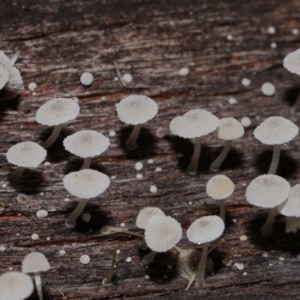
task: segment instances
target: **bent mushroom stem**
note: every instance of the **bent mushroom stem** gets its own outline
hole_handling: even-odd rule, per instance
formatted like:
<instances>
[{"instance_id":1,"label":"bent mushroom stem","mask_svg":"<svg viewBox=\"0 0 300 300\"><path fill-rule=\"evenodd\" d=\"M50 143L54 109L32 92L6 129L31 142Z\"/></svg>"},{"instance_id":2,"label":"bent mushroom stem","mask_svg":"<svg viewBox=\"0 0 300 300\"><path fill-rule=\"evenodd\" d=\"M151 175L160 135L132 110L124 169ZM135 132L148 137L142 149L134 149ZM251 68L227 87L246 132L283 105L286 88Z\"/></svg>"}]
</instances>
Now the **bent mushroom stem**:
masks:
<instances>
[{"instance_id":1,"label":"bent mushroom stem","mask_svg":"<svg viewBox=\"0 0 300 300\"><path fill-rule=\"evenodd\" d=\"M91 162L92 158L88 157L89 158L85 158L83 164L81 168L81 170L90 168L91 164Z\"/></svg>"},{"instance_id":2,"label":"bent mushroom stem","mask_svg":"<svg viewBox=\"0 0 300 300\"><path fill-rule=\"evenodd\" d=\"M114 268L116 260L117 254L117 248L115 248L113 253L111 265L110 269L106 278L103 279L102 284L104 286L108 286L112 284L112 280L114 273Z\"/></svg>"},{"instance_id":3,"label":"bent mushroom stem","mask_svg":"<svg viewBox=\"0 0 300 300\"><path fill-rule=\"evenodd\" d=\"M129 150L135 150L137 146L136 145L136 141L140 132L141 128L141 124L137 124L139 125L135 125L129 137L125 143L125 147Z\"/></svg>"},{"instance_id":4,"label":"bent mushroom stem","mask_svg":"<svg viewBox=\"0 0 300 300\"><path fill-rule=\"evenodd\" d=\"M211 171L216 172L218 171L221 165L225 159L230 149L231 145L231 140L227 140L223 149L219 156L215 159L215 161L211 163L210 168Z\"/></svg>"},{"instance_id":5,"label":"bent mushroom stem","mask_svg":"<svg viewBox=\"0 0 300 300\"><path fill-rule=\"evenodd\" d=\"M205 268L208 252L208 244L204 244L202 253L200 262L198 267L197 276L198 277L197 284L198 287L203 287L204 285L204 274Z\"/></svg>"},{"instance_id":6,"label":"bent mushroom stem","mask_svg":"<svg viewBox=\"0 0 300 300\"><path fill-rule=\"evenodd\" d=\"M165 128L158 128L156 131L156 133L157 137L162 138L166 135L168 135L172 134L170 130L171 129Z\"/></svg>"},{"instance_id":7,"label":"bent mushroom stem","mask_svg":"<svg viewBox=\"0 0 300 300\"><path fill-rule=\"evenodd\" d=\"M130 231L120 228L109 226L105 226L101 228L101 232L104 233L113 232L120 233L124 233L130 235L136 236L144 239L144 235L134 232Z\"/></svg>"},{"instance_id":8,"label":"bent mushroom stem","mask_svg":"<svg viewBox=\"0 0 300 300\"><path fill-rule=\"evenodd\" d=\"M12 173L11 177L12 183L15 185L20 183L22 174L24 172L25 168L23 167L19 167Z\"/></svg>"},{"instance_id":9,"label":"bent mushroom stem","mask_svg":"<svg viewBox=\"0 0 300 300\"><path fill-rule=\"evenodd\" d=\"M146 255L143 260L144 262L144 263L148 264L152 263L157 253L156 251L152 251Z\"/></svg>"},{"instance_id":10,"label":"bent mushroom stem","mask_svg":"<svg viewBox=\"0 0 300 300\"><path fill-rule=\"evenodd\" d=\"M37 291L39 298L39 300L43 300L42 285L41 274L40 272L36 272L34 275L35 283Z\"/></svg>"},{"instance_id":11,"label":"bent mushroom stem","mask_svg":"<svg viewBox=\"0 0 300 300\"><path fill-rule=\"evenodd\" d=\"M261 231L262 235L266 236L270 236L272 232L273 223L277 214L278 214L276 207L275 207L271 209L268 215L267 219L265 223L261 228Z\"/></svg>"},{"instance_id":12,"label":"bent mushroom stem","mask_svg":"<svg viewBox=\"0 0 300 300\"><path fill-rule=\"evenodd\" d=\"M225 202L224 200L220 200L220 217L221 217L224 222L225 220Z\"/></svg>"},{"instance_id":13,"label":"bent mushroom stem","mask_svg":"<svg viewBox=\"0 0 300 300\"><path fill-rule=\"evenodd\" d=\"M197 174L198 164L199 158L201 153L201 149L200 138L195 138L195 142L193 155L190 163L188 167L187 168L187 173L190 175L195 175Z\"/></svg>"},{"instance_id":14,"label":"bent mushroom stem","mask_svg":"<svg viewBox=\"0 0 300 300\"><path fill-rule=\"evenodd\" d=\"M273 153L272 160L268 173L268 174L272 174L275 175L276 173L279 162L280 154L280 145L274 145L273 149Z\"/></svg>"},{"instance_id":15,"label":"bent mushroom stem","mask_svg":"<svg viewBox=\"0 0 300 300\"><path fill-rule=\"evenodd\" d=\"M47 149L54 144L57 139L62 129L63 125L61 124L56 126L55 126L53 130L51 135L50 135L48 139L40 144L43 148Z\"/></svg>"},{"instance_id":16,"label":"bent mushroom stem","mask_svg":"<svg viewBox=\"0 0 300 300\"><path fill-rule=\"evenodd\" d=\"M80 215L84 209L88 201L88 199L81 199L78 204L76 208L73 211L68 217L65 221L65 223L66 227L70 228L74 228L76 225L76 221L77 219Z\"/></svg>"}]
</instances>

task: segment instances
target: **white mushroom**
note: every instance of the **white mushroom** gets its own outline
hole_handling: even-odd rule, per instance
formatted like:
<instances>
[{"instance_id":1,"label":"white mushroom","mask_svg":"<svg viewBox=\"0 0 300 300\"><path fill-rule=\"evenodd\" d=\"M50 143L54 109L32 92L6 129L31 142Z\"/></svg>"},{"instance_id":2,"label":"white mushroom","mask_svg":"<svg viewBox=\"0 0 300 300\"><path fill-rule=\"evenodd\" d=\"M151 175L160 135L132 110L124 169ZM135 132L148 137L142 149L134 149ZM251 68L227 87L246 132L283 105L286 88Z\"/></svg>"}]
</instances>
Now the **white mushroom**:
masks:
<instances>
[{"instance_id":1,"label":"white mushroom","mask_svg":"<svg viewBox=\"0 0 300 300\"><path fill-rule=\"evenodd\" d=\"M44 254L37 252L33 252L27 255L26 255L22 263L22 272L25 273L34 273L35 283L38 294L40 300L43 300L42 285L41 272L44 272L49 270L50 269L50 265L47 259L44 255Z\"/></svg>"},{"instance_id":2,"label":"white mushroom","mask_svg":"<svg viewBox=\"0 0 300 300\"><path fill-rule=\"evenodd\" d=\"M63 143L66 150L80 157L84 158L84 162L81 169L89 168L91 164L91 160L92 158L101 154L109 147L110 143L109 139L102 134L96 131L92 130L81 130L71 135L64 139Z\"/></svg>"},{"instance_id":3,"label":"white mushroom","mask_svg":"<svg viewBox=\"0 0 300 300\"><path fill-rule=\"evenodd\" d=\"M74 228L76 225L76 221L82 212L85 207L87 203L88 199L95 198L101 194L108 188L110 184L110 180L108 176L102 173L95 170L88 169L84 169L77 172L72 172L68 174L64 177L63 182L64 186L68 192L76 197L80 198L78 206L75 209L69 216L66 220L65 223L68 228Z\"/></svg>"},{"instance_id":4,"label":"white mushroom","mask_svg":"<svg viewBox=\"0 0 300 300\"><path fill-rule=\"evenodd\" d=\"M234 184L227 176L223 175L217 175L213 177L207 182L206 188L206 192L208 196L215 200L218 200L220 203L220 216L224 222L225 220L225 203L224 199L228 197L233 193L234 189Z\"/></svg>"},{"instance_id":5,"label":"white mushroom","mask_svg":"<svg viewBox=\"0 0 300 300\"><path fill-rule=\"evenodd\" d=\"M283 178L279 176L271 174L266 175L262 175L254 179L247 187L245 196L247 201L251 204L260 207L267 208L271 209L265 224L261 227L261 231L263 235L267 236L271 235L273 223L275 218L277 214L277 209L276 207L282 203L287 199L290 192L290 184Z\"/></svg>"},{"instance_id":6,"label":"white mushroom","mask_svg":"<svg viewBox=\"0 0 300 300\"><path fill-rule=\"evenodd\" d=\"M174 134L184 138L195 139L195 143L193 156L191 161L186 171L191 175L197 175L198 163L199 159L201 150L200 137L208 134L214 131L219 125L219 119L208 111L201 109L193 109L184 114L182 117L177 117L172 121L170 125L170 129L172 132Z\"/></svg>"},{"instance_id":7,"label":"white mushroom","mask_svg":"<svg viewBox=\"0 0 300 300\"><path fill-rule=\"evenodd\" d=\"M49 138L45 141L40 145L46 149L50 147L54 143L58 137L61 131L63 124L67 122L76 118L79 113L80 109L79 105L71 98L54 98L43 105L37 110L36 115L36 121L43 125L51 126L55 126L53 131Z\"/></svg>"},{"instance_id":8,"label":"white mushroom","mask_svg":"<svg viewBox=\"0 0 300 300\"><path fill-rule=\"evenodd\" d=\"M145 240L148 247L152 250L144 259L145 263L151 263L153 260L157 252L165 252L173 248L178 243L182 236L182 229L180 223L173 218L161 215L157 215L152 217L151 217L145 229Z\"/></svg>"},{"instance_id":9,"label":"white mushroom","mask_svg":"<svg viewBox=\"0 0 300 300\"><path fill-rule=\"evenodd\" d=\"M215 172L219 170L220 167L227 155L230 149L232 142L232 140L242 137L244 134L244 128L240 122L233 118L230 117L226 118L220 119L219 127L216 129L215 134L218 138L226 141L225 146L220 154L210 166L210 170Z\"/></svg>"},{"instance_id":10,"label":"white mushroom","mask_svg":"<svg viewBox=\"0 0 300 300\"><path fill-rule=\"evenodd\" d=\"M11 147L8 151L6 155L7 161L19 167L14 171L11 177L14 184L19 183L22 174L25 168L37 168L40 163L44 160L47 154L46 150L36 143L32 142L23 142L15 145Z\"/></svg>"},{"instance_id":11,"label":"white mushroom","mask_svg":"<svg viewBox=\"0 0 300 300\"><path fill-rule=\"evenodd\" d=\"M34 287L32 280L28 275L18 272L9 272L2 274L0 277L0 299L3 300L23 300L27 298L32 294Z\"/></svg>"},{"instance_id":12,"label":"white mushroom","mask_svg":"<svg viewBox=\"0 0 300 300\"><path fill-rule=\"evenodd\" d=\"M134 125L132 132L126 142L125 145L128 150L132 150L136 149L136 141L138 137L141 127L141 125L145 123L156 115L158 111L158 106L155 101L150 98L145 96L136 95L132 95L122 99L119 104L116 104L116 108L119 119L124 123Z\"/></svg>"},{"instance_id":13,"label":"white mushroom","mask_svg":"<svg viewBox=\"0 0 300 300\"><path fill-rule=\"evenodd\" d=\"M0 67L0 90L4 88L4 87L8 81L8 77L9 78L7 70L1 66Z\"/></svg>"},{"instance_id":14,"label":"white mushroom","mask_svg":"<svg viewBox=\"0 0 300 300\"><path fill-rule=\"evenodd\" d=\"M203 245L203 249L200 262L199 262L197 274L198 279L197 282L198 287L203 287L204 283L204 276L205 266L207 258L208 248L208 244L213 241L220 237L223 233L225 226L223 221L220 217L216 216L206 216L198 219L193 222L188 229L186 233L189 240L194 243ZM192 280L187 288L187 290L192 283Z\"/></svg>"},{"instance_id":15,"label":"white mushroom","mask_svg":"<svg viewBox=\"0 0 300 300\"><path fill-rule=\"evenodd\" d=\"M278 166L280 154L280 145L288 142L292 140L299 133L299 129L294 123L289 120L279 116L276 116L268 118L264 121L254 130L254 134L255 138L259 140L262 144L273 145L273 156L271 164L269 169L268 174L275 174Z\"/></svg>"}]
</instances>

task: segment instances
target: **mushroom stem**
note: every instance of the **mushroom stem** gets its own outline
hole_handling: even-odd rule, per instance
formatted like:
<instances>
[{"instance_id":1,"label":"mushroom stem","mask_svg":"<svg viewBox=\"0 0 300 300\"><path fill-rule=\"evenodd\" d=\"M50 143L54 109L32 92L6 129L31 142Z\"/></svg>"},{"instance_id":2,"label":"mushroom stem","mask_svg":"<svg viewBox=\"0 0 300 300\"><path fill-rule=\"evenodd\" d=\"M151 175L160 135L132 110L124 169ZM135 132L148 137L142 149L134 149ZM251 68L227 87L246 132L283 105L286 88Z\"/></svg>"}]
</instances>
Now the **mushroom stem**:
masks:
<instances>
[{"instance_id":1,"label":"mushroom stem","mask_svg":"<svg viewBox=\"0 0 300 300\"><path fill-rule=\"evenodd\" d=\"M224 200L220 200L220 217L221 217L224 222L225 220L225 202Z\"/></svg>"},{"instance_id":2,"label":"mushroom stem","mask_svg":"<svg viewBox=\"0 0 300 300\"><path fill-rule=\"evenodd\" d=\"M63 125L61 124L56 126L55 126L51 134L48 139L40 144L43 148L47 149L53 145L57 139L62 129Z\"/></svg>"},{"instance_id":3,"label":"mushroom stem","mask_svg":"<svg viewBox=\"0 0 300 300\"><path fill-rule=\"evenodd\" d=\"M39 272L38 272L34 273L34 275L35 283L37 291L39 298L39 300L43 300L42 286L41 273Z\"/></svg>"},{"instance_id":4,"label":"mushroom stem","mask_svg":"<svg viewBox=\"0 0 300 300\"><path fill-rule=\"evenodd\" d=\"M272 174L275 175L277 170L278 165L280 156L280 145L274 145L273 148L273 155L271 164L269 169L268 174Z\"/></svg>"},{"instance_id":5,"label":"mushroom stem","mask_svg":"<svg viewBox=\"0 0 300 300\"><path fill-rule=\"evenodd\" d=\"M273 223L277 214L278 214L276 207L275 207L271 209L268 215L267 219L265 223L261 228L261 231L262 235L266 236L270 236L272 232Z\"/></svg>"},{"instance_id":6,"label":"mushroom stem","mask_svg":"<svg viewBox=\"0 0 300 300\"><path fill-rule=\"evenodd\" d=\"M136 236L141 238L145 238L143 237L145 236L138 233L130 231L120 228L109 226L105 226L101 228L101 233L106 234L112 232L120 233L124 233L130 235Z\"/></svg>"},{"instance_id":7,"label":"mushroom stem","mask_svg":"<svg viewBox=\"0 0 300 300\"><path fill-rule=\"evenodd\" d=\"M19 167L12 173L11 178L13 185L19 184L21 180L22 173L24 172L25 168L23 167Z\"/></svg>"},{"instance_id":8,"label":"mushroom stem","mask_svg":"<svg viewBox=\"0 0 300 300\"><path fill-rule=\"evenodd\" d=\"M136 143L136 141L140 132L141 128L141 124L137 124L139 125L135 125L129 137L125 143L125 147L129 150L135 150L137 146Z\"/></svg>"},{"instance_id":9,"label":"mushroom stem","mask_svg":"<svg viewBox=\"0 0 300 300\"><path fill-rule=\"evenodd\" d=\"M198 277L197 284L198 287L203 287L204 285L204 274L207 257L208 251L208 244L204 244L202 253L200 262L198 266L197 277Z\"/></svg>"},{"instance_id":10,"label":"mushroom stem","mask_svg":"<svg viewBox=\"0 0 300 300\"><path fill-rule=\"evenodd\" d=\"M292 107L291 108L291 113L297 115L299 115L300 111L300 95L299 95L296 101Z\"/></svg>"},{"instance_id":11,"label":"mushroom stem","mask_svg":"<svg viewBox=\"0 0 300 300\"><path fill-rule=\"evenodd\" d=\"M157 137L162 138L166 135L168 135L172 134L170 130L171 129L165 128L158 128L156 131L156 133Z\"/></svg>"},{"instance_id":12,"label":"mushroom stem","mask_svg":"<svg viewBox=\"0 0 300 300\"><path fill-rule=\"evenodd\" d=\"M143 260L145 264L149 264L152 263L157 253L156 251L152 251L146 255Z\"/></svg>"},{"instance_id":13,"label":"mushroom stem","mask_svg":"<svg viewBox=\"0 0 300 300\"><path fill-rule=\"evenodd\" d=\"M190 175L196 175L197 173L199 157L200 157L201 149L200 138L195 138L194 152L190 163L188 167L187 168L187 173Z\"/></svg>"},{"instance_id":14,"label":"mushroom stem","mask_svg":"<svg viewBox=\"0 0 300 300\"><path fill-rule=\"evenodd\" d=\"M11 64L14 65L18 58L20 53L18 50L16 53L14 53L10 60Z\"/></svg>"},{"instance_id":15,"label":"mushroom stem","mask_svg":"<svg viewBox=\"0 0 300 300\"><path fill-rule=\"evenodd\" d=\"M65 223L66 227L70 228L74 228L76 225L76 221L77 219L80 215L84 209L88 201L88 199L80 199L78 204L77 206L68 217L65 221Z\"/></svg>"},{"instance_id":16,"label":"mushroom stem","mask_svg":"<svg viewBox=\"0 0 300 300\"><path fill-rule=\"evenodd\" d=\"M140 242L139 247L140 249L144 250L148 250L148 247L144 239Z\"/></svg>"},{"instance_id":17,"label":"mushroom stem","mask_svg":"<svg viewBox=\"0 0 300 300\"><path fill-rule=\"evenodd\" d=\"M116 260L117 254L117 248L115 248L113 253L111 265L110 269L106 278L103 279L102 284L104 286L108 286L112 284L112 280L114 273L114 268Z\"/></svg>"},{"instance_id":18,"label":"mushroom stem","mask_svg":"<svg viewBox=\"0 0 300 300\"><path fill-rule=\"evenodd\" d=\"M230 149L231 145L231 140L227 140L224 147L222 151L216 159L211 163L210 168L211 171L216 172L218 171L221 165L225 159Z\"/></svg>"},{"instance_id":19,"label":"mushroom stem","mask_svg":"<svg viewBox=\"0 0 300 300\"><path fill-rule=\"evenodd\" d=\"M81 170L90 168L91 164L91 162L92 158L90 157L86 158L85 157L83 164L81 168Z\"/></svg>"}]
</instances>

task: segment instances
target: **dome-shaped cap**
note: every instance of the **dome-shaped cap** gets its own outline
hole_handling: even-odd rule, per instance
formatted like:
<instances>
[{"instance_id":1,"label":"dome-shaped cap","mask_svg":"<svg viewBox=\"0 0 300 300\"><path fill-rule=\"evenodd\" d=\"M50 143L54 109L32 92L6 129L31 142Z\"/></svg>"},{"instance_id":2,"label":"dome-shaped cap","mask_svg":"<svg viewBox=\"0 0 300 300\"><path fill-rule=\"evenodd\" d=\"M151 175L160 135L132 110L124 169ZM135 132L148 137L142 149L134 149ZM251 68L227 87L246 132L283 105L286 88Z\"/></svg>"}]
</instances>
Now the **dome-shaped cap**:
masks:
<instances>
[{"instance_id":1,"label":"dome-shaped cap","mask_svg":"<svg viewBox=\"0 0 300 300\"><path fill-rule=\"evenodd\" d=\"M173 218L168 216L168 217L160 215L161 216L153 216L149 221L145 229L145 240L148 247L152 250L158 252L165 252L174 247L178 243L182 236L182 230L181 226L179 222Z\"/></svg>"},{"instance_id":2,"label":"dome-shaped cap","mask_svg":"<svg viewBox=\"0 0 300 300\"><path fill-rule=\"evenodd\" d=\"M34 286L32 280L28 275L18 272L9 272L2 274L0 277L0 299L3 300L21 300L25 299L31 295L34 289Z\"/></svg>"},{"instance_id":3,"label":"dome-shaped cap","mask_svg":"<svg viewBox=\"0 0 300 300\"><path fill-rule=\"evenodd\" d=\"M11 67L7 68L9 78L5 87L8 90L14 92L18 92L24 89L23 81L20 73L18 69L14 67Z\"/></svg>"},{"instance_id":4,"label":"dome-shaped cap","mask_svg":"<svg viewBox=\"0 0 300 300\"><path fill-rule=\"evenodd\" d=\"M59 125L75 119L79 113L80 109L79 105L73 100L69 98L54 98L43 105L39 108L36 114L36 118L37 122L44 125L53 126Z\"/></svg>"},{"instance_id":5,"label":"dome-shaped cap","mask_svg":"<svg viewBox=\"0 0 300 300\"><path fill-rule=\"evenodd\" d=\"M208 243L213 241L221 236L225 228L224 222L223 221L220 217L216 216L206 216L198 219L193 222L188 229L186 234L189 240L190 241L194 243L201 244Z\"/></svg>"},{"instance_id":6,"label":"dome-shaped cap","mask_svg":"<svg viewBox=\"0 0 300 300\"><path fill-rule=\"evenodd\" d=\"M63 143L66 150L78 156L83 158L94 157L101 154L107 149L110 144L109 138L106 137L102 134L96 131L92 130L81 130L71 135L64 139Z\"/></svg>"},{"instance_id":7,"label":"dome-shaped cap","mask_svg":"<svg viewBox=\"0 0 300 300\"><path fill-rule=\"evenodd\" d=\"M108 176L102 173L95 170L89 169L84 169L76 172L72 172L68 174L64 177L63 182L64 186L69 193L79 198L90 199L98 196L104 192L108 188L110 184L110 180Z\"/></svg>"},{"instance_id":8,"label":"dome-shaped cap","mask_svg":"<svg viewBox=\"0 0 300 300\"><path fill-rule=\"evenodd\" d=\"M33 252L31 253L26 255L22 263L22 272L25 273L32 273L48 271L50 269L50 265L47 259L44 255L44 254L37 252Z\"/></svg>"},{"instance_id":9,"label":"dome-shaped cap","mask_svg":"<svg viewBox=\"0 0 300 300\"><path fill-rule=\"evenodd\" d=\"M300 49L290 53L284 58L283 65L289 72L294 73L298 75L300 75Z\"/></svg>"},{"instance_id":10,"label":"dome-shaped cap","mask_svg":"<svg viewBox=\"0 0 300 300\"><path fill-rule=\"evenodd\" d=\"M136 226L141 229L145 229L150 219L155 216L165 216L164 212L160 209L156 207L146 207L140 211L137 217L136 222Z\"/></svg>"},{"instance_id":11,"label":"dome-shaped cap","mask_svg":"<svg viewBox=\"0 0 300 300\"><path fill-rule=\"evenodd\" d=\"M0 67L0 90L3 89L3 88L6 84L8 80L9 76L8 78L8 73L6 69L1 66Z\"/></svg>"},{"instance_id":12,"label":"dome-shaped cap","mask_svg":"<svg viewBox=\"0 0 300 300\"><path fill-rule=\"evenodd\" d=\"M254 179L248 186L246 190L246 200L251 204L259 207L268 208L272 208L280 204L287 199L290 191L290 184L283 178L279 176L271 174L266 175L262 175Z\"/></svg>"},{"instance_id":13,"label":"dome-shaped cap","mask_svg":"<svg viewBox=\"0 0 300 300\"><path fill-rule=\"evenodd\" d=\"M231 140L239 138L243 136L244 134L244 128L240 122L234 118L230 117L225 118L221 119L218 127L215 132L216 136L221 139L226 140Z\"/></svg>"},{"instance_id":14,"label":"dome-shaped cap","mask_svg":"<svg viewBox=\"0 0 300 300\"><path fill-rule=\"evenodd\" d=\"M254 137L264 144L271 145L282 144L288 142L294 138L298 133L299 129L294 123L287 119L279 116L275 116L269 118L264 121L254 130Z\"/></svg>"},{"instance_id":15,"label":"dome-shaped cap","mask_svg":"<svg viewBox=\"0 0 300 300\"><path fill-rule=\"evenodd\" d=\"M181 118L183 117L180 116L178 116L173 119L172 120L170 123L169 127L172 134L174 135L178 135L176 131L176 125L178 121L179 123Z\"/></svg>"},{"instance_id":16,"label":"dome-shaped cap","mask_svg":"<svg viewBox=\"0 0 300 300\"><path fill-rule=\"evenodd\" d=\"M184 114L182 117L178 117L173 119L172 126L170 126L170 130L175 134L181 137L186 138L193 138L200 137L214 131L219 125L219 119L211 113L205 110L201 109L193 109Z\"/></svg>"},{"instance_id":17,"label":"dome-shaped cap","mask_svg":"<svg viewBox=\"0 0 300 300\"><path fill-rule=\"evenodd\" d=\"M9 163L22 167L29 168L36 168L45 158L47 154L47 151L42 147L36 143L34 142L23 142L15 145L10 148L7 153L6 156Z\"/></svg>"},{"instance_id":18,"label":"dome-shaped cap","mask_svg":"<svg viewBox=\"0 0 300 300\"><path fill-rule=\"evenodd\" d=\"M119 104L116 104L116 108L119 119L123 122L127 124L135 125L142 124L153 118L157 114L158 110L158 106L155 101L148 97L139 95L131 95L126 97L121 100Z\"/></svg>"},{"instance_id":19,"label":"dome-shaped cap","mask_svg":"<svg viewBox=\"0 0 300 300\"><path fill-rule=\"evenodd\" d=\"M215 200L221 200L226 198L232 194L234 190L234 184L227 176L223 175L216 175L211 178L207 183L206 188L206 192L208 196Z\"/></svg>"},{"instance_id":20,"label":"dome-shaped cap","mask_svg":"<svg viewBox=\"0 0 300 300\"><path fill-rule=\"evenodd\" d=\"M6 69L10 67L12 67L11 61L10 60L3 51L0 51L0 66L1 66Z\"/></svg>"},{"instance_id":21,"label":"dome-shaped cap","mask_svg":"<svg viewBox=\"0 0 300 300\"><path fill-rule=\"evenodd\" d=\"M300 217L300 184L297 184L291 188L290 193L287 200L286 200L277 207L278 211L282 214L286 216L296 217Z\"/></svg>"}]
</instances>

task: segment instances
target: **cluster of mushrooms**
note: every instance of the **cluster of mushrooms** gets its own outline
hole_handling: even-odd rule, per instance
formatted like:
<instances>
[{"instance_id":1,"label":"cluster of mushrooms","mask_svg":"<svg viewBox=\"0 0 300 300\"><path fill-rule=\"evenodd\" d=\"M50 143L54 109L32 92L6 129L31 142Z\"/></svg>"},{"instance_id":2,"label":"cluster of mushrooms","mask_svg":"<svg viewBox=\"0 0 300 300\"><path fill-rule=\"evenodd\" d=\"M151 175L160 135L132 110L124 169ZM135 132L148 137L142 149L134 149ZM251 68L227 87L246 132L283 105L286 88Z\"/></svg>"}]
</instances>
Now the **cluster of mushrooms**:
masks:
<instances>
[{"instance_id":1,"label":"cluster of mushrooms","mask_svg":"<svg viewBox=\"0 0 300 300\"><path fill-rule=\"evenodd\" d=\"M202 252L195 249L182 249L177 245L182 237L182 228L178 221L167 215L157 207L147 207L141 210L136 219L136 226L145 232L142 234L111 226L104 226L101 230L101 234L122 233L138 236L142 239L140 245L141 249L151 251L143 258L146 264L153 262L156 254L174 249L179 253L178 267L189 281L187 290L196 278L198 287L203 287L208 253L224 241L221 237L225 229L225 201L234 191L234 184L226 175L215 175L206 184L206 195L220 203L220 216L205 216L194 221L187 230L186 235L189 241L203 247ZM252 205L271 209L266 222L261 229L262 235L271 235L273 222L278 212L287 217L286 232L296 232L300 227L300 183L293 187L283 178L276 174L280 156L280 145L289 142L297 136L299 129L294 123L280 116L273 116L262 122L254 131L254 137L264 144L273 146L273 156L268 174L257 177L248 185L245 195L247 201ZM86 206L88 200L97 197L106 191L110 184L110 179L106 174L90 169L92 158L102 154L110 145L109 138L94 130L82 130L64 138L63 145L67 151L84 159L81 170L64 175L63 184L68 192L79 199L79 204L67 218L64 224L69 228L75 228L77 219ZM170 123L169 128L157 128L156 135L162 139L165 135L174 135L194 141L194 152L186 171L190 175L196 175L201 152L201 137L213 133L216 137L225 141L224 149L210 166L211 171L218 172L230 149L232 141L244 135L244 128L238 120L229 117L221 119L203 109L193 109L180 116L176 116ZM68 122L76 119L81 110L75 98L54 98L40 107L36 114L36 121L42 125L53 126L53 132L46 141L24 142L11 146L6 156L9 163L17 166L11 177L13 185L18 185L25 168L37 168L47 157L47 149L55 143L64 125ZM27 255L23 261L22 272L8 272L0 275L0 300L21 300L27 298L32 292L34 287L31 278L23 273L34 273L39 300L43 300L40 272L49 270L50 266L43 254L34 252ZM158 105L149 97L138 95L131 95L121 100L115 107L120 120L127 124L133 125L133 129L125 144L128 150L136 150L141 126L154 117L158 111ZM10 59L0 51L0 90L14 95L23 89L23 83L19 70L13 66L19 54L17 53ZM287 56L284 60L284 66L291 72L300 75L300 49ZM112 284L117 253L117 248L113 252L111 269L102 283L106 286ZM300 97L291 110L296 113L300 110Z\"/></svg>"}]
</instances>

